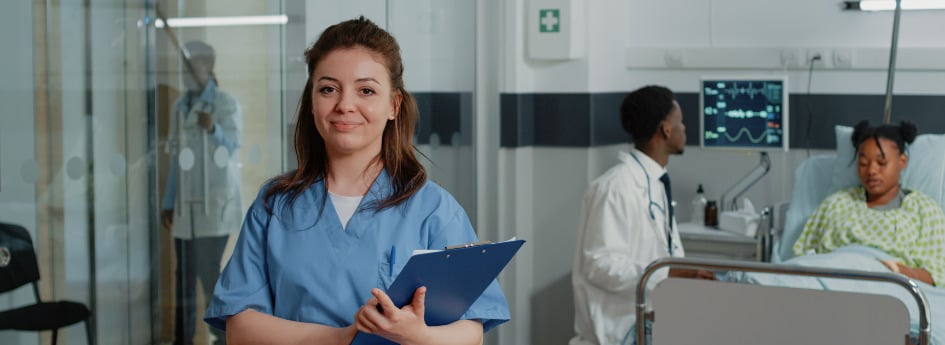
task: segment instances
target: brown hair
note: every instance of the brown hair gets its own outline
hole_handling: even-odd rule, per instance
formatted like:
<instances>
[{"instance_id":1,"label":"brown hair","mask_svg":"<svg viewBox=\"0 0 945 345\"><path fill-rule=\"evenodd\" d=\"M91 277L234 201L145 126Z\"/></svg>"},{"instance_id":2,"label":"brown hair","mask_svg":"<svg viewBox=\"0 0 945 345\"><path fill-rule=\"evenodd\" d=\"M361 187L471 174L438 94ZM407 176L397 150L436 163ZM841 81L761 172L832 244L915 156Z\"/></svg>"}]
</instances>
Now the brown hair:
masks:
<instances>
[{"instance_id":1,"label":"brown hair","mask_svg":"<svg viewBox=\"0 0 945 345\"><path fill-rule=\"evenodd\" d=\"M383 58L391 79L394 98L399 95L402 99L395 120L387 122L382 135L382 147L378 159L391 178L391 194L375 205L377 210L397 205L409 198L423 186L426 180L426 171L414 154L416 149L412 141L418 111L414 97L404 89L403 76L403 66L398 43L390 34L362 16L356 19L345 21L328 27L314 44L305 51L308 75L305 87L299 103L294 139L298 168L272 179L265 194L266 209L271 212L271 200L276 194L287 193L291 201L314 183L326 176L328 163L324 139L317 131L312 113L313 72L322 59L332 51L359 47L367 49Z\"/></svg>"}]
</instances>

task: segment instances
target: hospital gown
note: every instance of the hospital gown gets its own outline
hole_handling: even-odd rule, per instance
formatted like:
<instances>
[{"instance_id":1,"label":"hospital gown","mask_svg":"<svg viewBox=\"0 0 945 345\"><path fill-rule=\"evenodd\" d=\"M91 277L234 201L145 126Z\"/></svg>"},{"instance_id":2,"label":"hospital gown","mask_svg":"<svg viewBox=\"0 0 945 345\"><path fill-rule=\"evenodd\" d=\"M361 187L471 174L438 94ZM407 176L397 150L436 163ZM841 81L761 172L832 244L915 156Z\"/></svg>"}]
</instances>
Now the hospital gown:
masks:
<instances>
[{"instance_id":1,"label":"hospital gown","mask_svg":"<svg viewBox=\"0 0 945 345\"><path fill-rule=\"evenodd\" d=\"M399 205L381 210L371 207L391 193L392 187L389 175L382 171L347 224L343 227L331 202L323 180L317 181L290 203L284 194L275 195L271 206L272 214L266 211L263 199L265 186L247 213L235 250L214 289L214 294L204 319L215 328L225 328L227 318L248 309L290 320L339 327L352 325L355 312L372 297L370 290L375 287L386 290L409 259L412 252L419 249L441 249L446 246L474 242L477 238L465 212L450 194L436 184L429 181L412 196ZM494 280L461 318L482 320L484 332L510 319L508 307L498 283Z\"/></svg>"},{"instance_id":2,"label":"hospital gown","mask_svg":"<svg viewBox=\"0 0 945 345\"><path fill-rule=\"evenodd\" d=\"M818 254L827 253L847 245L857 244L878 248L901 260L907 266L925 269L930 273L937 286L942 286L945 279L945 217L940 206L931 198L917 191L912 191L906 195L898 209L878 210L868 208L865 190L861 187L853 187L831 194L809 218L798 240L793 247L794 253L798 256L813 252Z\"/></svg>"}]
</instances>

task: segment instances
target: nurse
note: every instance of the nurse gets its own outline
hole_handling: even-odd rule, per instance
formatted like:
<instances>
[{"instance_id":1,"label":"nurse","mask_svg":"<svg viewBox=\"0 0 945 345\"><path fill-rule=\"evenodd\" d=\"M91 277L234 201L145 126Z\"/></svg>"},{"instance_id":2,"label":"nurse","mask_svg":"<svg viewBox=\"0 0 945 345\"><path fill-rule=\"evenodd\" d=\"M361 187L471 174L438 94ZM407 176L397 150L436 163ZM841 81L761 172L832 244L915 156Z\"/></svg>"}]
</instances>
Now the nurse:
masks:
<instances>
[{"instance_id":1,"label":"nurse","mask_svg":"<svg viewBox=\"0 0 945 345\"><path fill-rule=\"evenodd\" d=\"M660 258L671 256L682 257L684 253L677 229L673 211L669 176L665 168L671 155L682 154L686 143L685 128L680 107L669 89L659 86L647 86L632 92L624 98L620 111L622 127L632 136L635 149L618 155L619 163L594 181L585 191L572 276L574 292L576 335L569 344L619 344L626 338L635 320L635 289L640 277L648 264ZM672 269L668 275L676 277L714 279L712 272ZM651 281L660 281L667 273L657 272Z\"/></svg>"},{"instance_id":2,"label":"nurse","mask_svg":"<svg viewBox=\"0 0 945 345\"><path fill-rule=\"evenodd\" d=\"M412 138L418 111L413 97L404 89L402 60L397 42L390 34L363 17L329 26L305 53L309 76L300 103L295 134L298 169L274 178L262 188L245 218L236 248L218 282L204 320L214 327L226 329L228 342L243 344L276 343L349 344L357 331L376 334L398 343L421 344L481 344L484 332L510 319L507 304L497 282L493 282L459 321L443 326L427 326L423 320L425 287L416 289L412 303L397 309L384 292L415 249L439 249L452 245L478 241L465 211L446 190L427 180L425 170L415 156Z\"/></svg>"}]
</instances>

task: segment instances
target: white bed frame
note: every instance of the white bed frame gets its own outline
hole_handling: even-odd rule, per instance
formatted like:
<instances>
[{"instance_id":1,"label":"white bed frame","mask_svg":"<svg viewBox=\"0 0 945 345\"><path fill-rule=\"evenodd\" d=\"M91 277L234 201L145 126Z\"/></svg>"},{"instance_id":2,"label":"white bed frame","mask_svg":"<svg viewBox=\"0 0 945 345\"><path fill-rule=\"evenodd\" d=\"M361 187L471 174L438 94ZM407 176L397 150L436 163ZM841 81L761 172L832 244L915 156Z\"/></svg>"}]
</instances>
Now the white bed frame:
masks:
<instances>
[{"instance_id":1,"label":"white bed frame","mask_svg":"<svg viewBox=\"0 0 945 345\"><path fill-rule=\"evenodd\" d=\"M881 295L767 286L701 280L670 278L662 281L652 290L652 303L647 303L646 284L654 272L661 269L679 268L769 273L886 282L897 285L907 290L914 298L918 306L919 319L918 344L929 345L931 312L925 296L916 283L905 277L895 274L833 269L825 269L728 260L665 258L651 263L643 275L636 289L637 344L728 344L733 345L746 344L911 344L909 314L904 304L894 297ZM652 326L652 334L648 337L646 326L648 321Z\"/></svg>"}]
</instances>

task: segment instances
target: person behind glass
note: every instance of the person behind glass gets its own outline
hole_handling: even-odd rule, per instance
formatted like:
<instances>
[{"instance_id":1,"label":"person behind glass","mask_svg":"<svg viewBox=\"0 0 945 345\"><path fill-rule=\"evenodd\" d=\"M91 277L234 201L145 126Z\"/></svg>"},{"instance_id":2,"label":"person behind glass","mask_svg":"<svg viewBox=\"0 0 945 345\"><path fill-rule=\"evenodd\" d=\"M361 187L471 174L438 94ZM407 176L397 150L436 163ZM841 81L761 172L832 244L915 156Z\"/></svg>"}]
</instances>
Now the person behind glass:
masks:
<instances>
[{"instance_id":1,"label":"person behind glass","mask_svg":"<svg viewBox=\"0 0 945 345\"><path fill-rule=\"evenodd\" d=\"M424 321L426 287L416 289L411 303L398 309L384 292L416 249L441 249L445 246L478 241L465 211L445 189L427 180L425 169L416 158L412 137L418 115L416 103L403 85L403 65L398 44L390 34L363 17L328 27L305 53L308 77L296 119L295 142L298 168L277 177L264 185L247 213L236 247L218 282L204 320L211 325L225 330L231 343L249 344L268 343L348 344L358 331L377 335L404 344L481 344L484 332L509 319L508 307L497 281L493 281L458 321L442 326L427 326Z\"/></svg>"},{"instance_id":2,"label":"person behind glass","mask_svg":"<svg viewBox=\"0 0 945 345\"><path fill-rule=\"evenodd\" d=\"M685 253L678 234L670 189L670 180L665 168L671 155L682 154L686 145L685 126L682 121L682 112L670 89L659 86L646 86L632 92L625 97L620 109L621 125L632 136L634 147L630 152L621 152L618 157L619 163L592 182L584 192L572 277L574 293L576 336L571 339L571 344L619 344L627 337L635 318L635 288L644 270L654 260L670 256L681 257ZM714 279L714 274L707 271L672 269L667 275L676 277ZM654 283L665 277L667 273L658 272L651 278Z\"/></svg>"},{"instance_id":3,"label":"person behind glass","mask_svg":"<svg viewBox=\"0 0 945 345\"><path fill-rule=\"evenodd\" d=\"M193 344L196 324L196 281L200 281L205 301L209 301L212 289L219 275L222 256L229 235L239 228L242 212L239 184L238 150L240 143L242 121L240 106L234 97L219 89L213 70L215 62L214 48L204 42L192 41L183 45L190 59L185 59L182 77L186 92L175 101L170 122L170 132L167 149L171 156L163 200L161 216L162 225L173 232L176 256L175 344ZM225 333L212 329L217 344L225 344Z\"/></svg>"},{"instance_id":4,"label":"person behind glass","mask_svg":"<svg viewBox=\"0 0 945 345\"><path fill-rule=\"evenodd\" d=\"M841 190L828 196L808 219L800 236L792 248L797 256L829 253L849 245L862 245L879 249L887 253L893 259L879 258L889 270L933 286L941 286L945 276L945 216L940 205L932 198L917 190L910 189L900 184L901 174L908 164L907 148L917 137L917 127L913 124L904 120L899 126L891 125L870 126L869 121L862 121L856 125L851 137L852 144L856 152L856 162L860 185Z\"/></svg>"}]
</instances>

